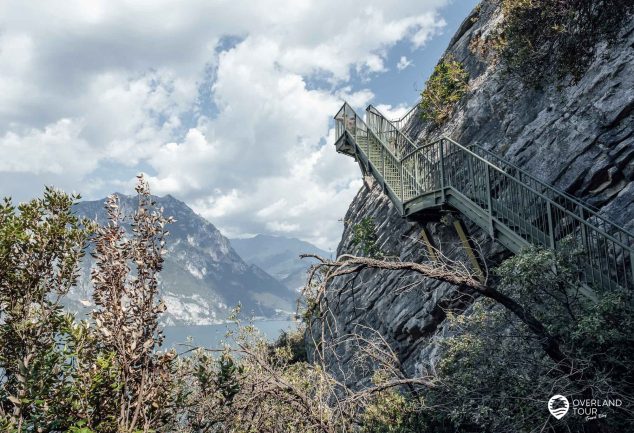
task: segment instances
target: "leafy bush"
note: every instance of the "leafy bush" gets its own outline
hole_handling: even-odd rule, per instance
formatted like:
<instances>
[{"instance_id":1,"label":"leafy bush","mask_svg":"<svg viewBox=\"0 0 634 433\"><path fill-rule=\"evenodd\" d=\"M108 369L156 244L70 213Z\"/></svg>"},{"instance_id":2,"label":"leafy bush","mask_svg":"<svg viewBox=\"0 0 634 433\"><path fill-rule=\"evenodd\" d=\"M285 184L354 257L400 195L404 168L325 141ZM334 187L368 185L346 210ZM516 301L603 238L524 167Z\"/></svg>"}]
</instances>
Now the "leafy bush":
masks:
<instances>
[{"instance_id":1,"label":"leafy bush","mask_svg":"<svg viewBox=\"0 0 634 433\"><path fill-rule=\"evenodd\" d=\"M577 370L564 373L547 357L530 331L510 313L489 299L478 301L466 315L448 315L451 325L451 336L443 340L444 354L437 368L443 386L425 394L427 405L436 409L428 416L450 420L456 429L474 431L551 431L602 431L611 432L630 431L634 423L631 413L617 409L605 418L588 422L581 416L569 416L559 421L550 418L544 425L544 403L554 390L569 397L583 399L619 398L629 408L633 404L634 362L634 349L631 344L631 336L634 331L634 307L627 293L616 290L599 294L599 303L591 301L578 293L579 281L576 274L574 251L564 253L532 248L507 260L496 270L501 290L526 306L558 339L566 355Z\"/></svg>"},{"instance_id":2,"label":"leafy bush","mask_svg":"<svg viewBox=\"0 0 634 433\"><path fill-rule=\"evenodd\" d=\"M468 74L464 69L462 64L449 55L441 60L426 83L425 88L422 92L420 105L422 118L435 124L440 125L444 123L452 113L456 104L463 96L467 92L468 86Z\"/></svg>"},{"instance_id":3,"label":"leafy bush","mask_svg":"<svg viewBox=\"0 0 634 433\"><path fill-rule=\"evenodd\" d=\"M158 354L162 338L157 327L157 318L164 308L156 298L158 286L157 275L162 265L164 225L168 222L154 206L146 183L141 179L138 186L139 207L133 218L131 239L122 228L116 197L108 199L109 224L103 228L73 215L72 207L78 198L47 187L43 198L15 207L7 199L0 208L0 427L6 432L58 432L67 431L105 433L144 431L162 425L169 416L165 402L170 390L169 368L173 353ZM81 262L90 236L94 236L97 265L91 274L95 290L93 298L97 307L93 314L94 322L78 321L71 315L63 312L60 300L77 281Z\"/></svg>"},{"instance_id":4,"label":"leafy bush","mask_svg":"<svg viewBox=\"0 0 634 433\"><path fill-rule=\"evenodd\" d=\"M553 79L560 79L570 75L574 80L578 80L595 57L597 43L603 40L611 41L616 37L623 22L629 18L634 6L632 0L568 0L564 1L542 0L503 0L502 5L505 17L501 32L505 41L500 49L503 58L509 69L530 84L535 85Z\"/></svg>"},{"instance_id":5,"label":"leafy bush","mask_svg":"<svg viewBox=\"0 0 634 433\"><path fill-rule=\"evenodd\" d=\"M351 241L351 246L360 250L362 256L374 258L382 258L384 255L377 243L378 240L374 220L370 217L364 217L360 222L354 225L353 229L353 233Z\"/></svg>"},{"instance_id":6,"label":"leafy bush","mask_svg":"<svg viewBox=\"0 0 634 433\"><path fill-rule=\"evenodd\" d=\"M0 207L0 424L6 432L29 428L33 431L68 428L75 410L72 401L64 397L74 394L71 385L76 373L67 364L73 357L77 341L73 341L73 317L64 313L56 300L68 292L76 280L89 233L86 223L72 214L71 206L80 196L71 196L47 187L42 198L15 207L7 198ZM69 414L61 418L59 414Z\"/></svg>"},{"instance_id":7,"label":"leafy bush","mask_svg":"<svg viewBox=\"0 0 634 433\"><path fill-rule=\"evenodd\" d=\"M301 326L296 329L289 331L283 331L278 338L272 345L271 350L281 349L283 348L289 351L291 355L288 363L307 362L308 360L306 345L304 338L306 328L305 326Z\"/></svg>"},{"instance_id":8,"label":"leafy bush","mask_svg":"<svg viewBox=\"0 0 634 433\"><path fill-rule=\"evenodd\" d=\"M425 424L425 417L421 416L421 408L423 408L423 402L416 398L394 390L387 390L375 394L366 407L364 407L361 419L361 433L417 433L422 431Z\"/></svg>"}]
</instances>

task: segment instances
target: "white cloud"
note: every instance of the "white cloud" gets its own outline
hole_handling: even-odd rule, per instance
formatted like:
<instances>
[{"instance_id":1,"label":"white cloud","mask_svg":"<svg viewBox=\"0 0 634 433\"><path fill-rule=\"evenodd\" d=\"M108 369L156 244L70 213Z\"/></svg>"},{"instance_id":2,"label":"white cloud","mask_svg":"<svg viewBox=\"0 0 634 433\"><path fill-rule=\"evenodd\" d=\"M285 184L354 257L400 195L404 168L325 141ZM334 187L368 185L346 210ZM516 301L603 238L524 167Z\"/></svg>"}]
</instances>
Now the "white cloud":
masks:
<instances>
[{"instance_id":1,"label":"white cloud","mask_svg":"<svg viewBox=\"0 0 634 433\"><path fill-rule=\"evenodd\" d=\"M399 71L403 70L412 65L412 62L405 56L401 56L397 64L397 68Z\"/></svg>"},{"instance_id":2,"label":"white cloud","mask_svg":"<svg viewBox=\"0 0 634 433\"><path fill-rule=\"evenodd\" d=\"M353 160L334 153L331 120L343 99L362 109L375 95L350 77L366 77L386 72L387 53L395 43L405 41L415 48L422 46L445 24L436 11L449 0L431 0L422 2L305 0L301 1L194 0L185 4L175 1L32 1L9 0L0 3L0 154L0 179L18 173L29 174L33 180L17 188L18 181L5 183L1 194L37 195L42 181L89 192L93 197L130 185L133 171L147 171L155 193L169 193L188 202L229 234L273 232L292 234L328 247L336 246L342 216L360 184L360 176ZM383 107L392 114L402 111L402 107ZM402 58L397 68L407 67Z\"/></svg>"},{"instance_id":3,"label":"white cloud","mask_svg":"<svg viewBox=\"0 0 634 433\"><path fill-rule=\"evenodd\" d=\"M391 120L397 120L401 118L413 107L405 105L394 106L387 104L377 104L375 107L387 118Z\"/></svg>"},{"instance_id":4,"label":"white cloud","mask_svg":"<svg viewBox=\"0 0 634 433\"><path fill-rule=\"evenodd\" d=\"M96 159L91 158L94 151L85 140L79 138L82 127L81 121L70 119L62 119L52 124L48 125L43 129L30 129L21 134L10 131L0 138L0 152L3 156L0 160L0 172L26 172L36 174L49 173L59 175L67 172L77 179L96 168Z\"/></svg>"}]
</instances>

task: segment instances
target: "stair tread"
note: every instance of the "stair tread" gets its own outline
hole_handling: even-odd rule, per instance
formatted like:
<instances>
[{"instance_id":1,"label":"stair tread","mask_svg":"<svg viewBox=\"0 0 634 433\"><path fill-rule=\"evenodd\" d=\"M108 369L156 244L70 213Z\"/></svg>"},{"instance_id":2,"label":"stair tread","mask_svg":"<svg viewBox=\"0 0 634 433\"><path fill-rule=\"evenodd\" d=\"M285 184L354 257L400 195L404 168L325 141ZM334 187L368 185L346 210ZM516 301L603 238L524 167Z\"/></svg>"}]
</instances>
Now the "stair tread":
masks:
<instances>
[{"instance_id":1,"label":"stair tread","mask_svg":"<svg viewBox=\"0 0 634 433\"><path fill-rule=\"evenodd\" d=\"M423 151L407 160L400 161L396 148L390 148L381 140L396 139L397 150L411 149L414 144L388 121L380 115L368 110L368 116L380 116L379 120L369 124L390 129L371 132L372 128L349 131L354 142L350 147L338 144L338 150L351 149L346 154L356 155L360 151L393 191L392 198L401 209L404 202L420 198L434 191L438 192L441 184L441 170L444 170L445 186L458 193L464 203L453 203L483 225L489 218L489 212L499 226L505 230L507 241L517 245L521 241L509 238L509 232L529 243L548 246L570 235L579 238L581 229L592 230L592 239L584 234L586 243L612 242L609 238L605 238L600 229L595 229L590 220L581 223L576 215L571 217L567 212L576 212L577 205L571 206L568 198L555 193L553 189L548 189L530 179L528 183L524 182L525 178L511 165L503 163L501 168L481 153L476 157L467 149L448 140L434 150ZM602 285L604 280L614 284L612 276L605 273L601 263L601 248L589 252L586 263L591 279L595 281L595 274L599 275ZM566 211L559 208L554 212L547 208L559 203ZM432 206L438 205L437 198L423 202ZM631 236L625 232L625 239L631 242ZM634 254L630 246L623 251ZM634 275L628 277L631 286ZM500 170L491 170L490 165ZM440 157L444 148L444 158Z\"/></svg>"}]
</instances>

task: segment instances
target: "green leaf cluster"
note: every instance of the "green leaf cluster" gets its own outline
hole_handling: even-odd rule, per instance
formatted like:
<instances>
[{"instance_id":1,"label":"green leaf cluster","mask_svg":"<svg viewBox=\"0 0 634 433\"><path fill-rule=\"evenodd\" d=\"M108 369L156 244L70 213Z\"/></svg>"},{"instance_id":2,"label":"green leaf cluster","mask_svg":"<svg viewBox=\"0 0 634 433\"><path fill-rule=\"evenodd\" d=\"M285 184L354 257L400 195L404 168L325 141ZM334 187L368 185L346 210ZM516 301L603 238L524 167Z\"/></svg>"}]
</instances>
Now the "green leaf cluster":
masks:
<instances>
[{"instance_id":1,"label":"green leaf cluster","mask_svg":"<svg viewBox=\"0 0 634 433\"><path fill-rule=\"evenodd\" d=\"M372 217L366 216L358 223L353 226L351 244L352 247L359 250L361 255L372 258L381 258L385 255L381 250L378 244L378 238L374 221Z\"/></svg>"},{"instance_id":2,"label":"green leaf cluster","mask_svg":"<svg viewBox=\"0 0 634 433\"><path fill-rule=\"evenodd\" d=\"M574 82L581 77L595 57L598 43L602 41L613 42L626 19L631 19L634 3L629 0L571 0L563 1L541 0L502 0L502 6L505 18L500 31L502 43L498 48L509 70L531 85L536 86L570 76Z\"/></svg>"},{"instance_id":3,"label":"green leaf cluster","mask_svg":"<svg viewBox=\"0 0 634 433\"><path fill-rule=\"evenodd\" d=\"M421 94L420 110L423 120L429 121L436 125L442 125L449 117L452 113L456 105L468 90L468 74L461 63L455 59L452 55L448 55L437 64L424 89Z\"/></svg>"}]
</instances>

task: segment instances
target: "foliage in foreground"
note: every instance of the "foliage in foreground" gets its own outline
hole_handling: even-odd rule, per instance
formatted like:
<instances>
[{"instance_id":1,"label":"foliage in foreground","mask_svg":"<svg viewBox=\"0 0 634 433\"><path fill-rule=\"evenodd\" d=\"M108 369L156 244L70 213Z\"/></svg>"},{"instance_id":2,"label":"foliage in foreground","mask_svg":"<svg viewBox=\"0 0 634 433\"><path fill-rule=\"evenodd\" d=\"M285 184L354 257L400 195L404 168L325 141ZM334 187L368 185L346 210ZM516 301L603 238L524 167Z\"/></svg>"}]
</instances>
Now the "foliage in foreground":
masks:
<instances>
[{"instance_id":1,"label":"foliage in foreground","mask_svg":"<svg viewBox=\"0 0 634 433\"><path fill-rule=\"evenodd\" d=\"M599 292L596 304L579 295L575 251L563 253L532 249L507 260L495 272L501 292L517 301L554 336L565 355L568 372L548 357L534 332L514 314L490 299L481 298L466 313L447 311L452 330L440 343L443 354L424 377L407 377L397 356L377 331L367 329L340 342L355 354L350 364L372 375L372 382L353 390L324 367L325 341L306 341L303 329L285 334L272 346L260 337L252 326L239 324L228 335L229 345L216 349L196 348L183 356L161 351L162 336L157 321L164 308L158 297L158 277L162 264L166 220L152 202L146 183L139 181L139 207L131 221L132 233L125 232L115 196L108 200L109 223L105 228L75 217L70 210L76 198L47 188L43 198L15 207L7 200L0 208L0 431L9 432L131 433L136 432L216 432L399 433L577 431L623 432L632 430L634 396L634 313L630 294L617 291ZM80 262L90 242L98 262L92 274L95 308L91 321L81 321L63 312L58 302L77 280ZM620 398L624 403L606 418L587 421L571 415L557 422L545 412L545 399L556 392L575 398ZM371 220L359 234L371 246L376 238ZM315 296L311 318L326 312ZM363 260L394 265L394 259L367 257Z\"/></svg>"},{"instance_id":2,"label":"foliage in foreground","mask_svg":"<svg viewBox=\"0 0 634 433\"><path fill-rule=\"evenodd\" d=\"M104 228L73 215L72 206L78 198L47 188L44 197L16 207L7 199L0 209L0 426L6 432L123 432L148 431L169 415L159 409L166 404L170 385L170 363L174 354L156 352L162 340L158 327L158 317L165 307L157 301L158 274L162 268L166 220L154 206L146 183L141 178L138 185L139 208L133 217L131 238L125 234L116 196L109 197L107 203L109 222ZM94 287L93 299L96 306L91 321L79 321L61 309L60 300L77 281L81 262L91 237L95 247L96 266L91 275Z\"/></svg>"},{"instance_id":3,"label":"foliage in foreground","mask_svg":"<svg viewBox=\"0 0 634 433\"><path fill-rule=\"evenodd\" d=\"M437 339L439 357L426 366L417 366L421 374L433 373L429 381L405 394L403 387L390 390L406 397L400 411L394 412L389 397L381 402L379 411L370 402L364 406L364 415L374 415L371 420L364 420L363 427L370 431L469 432L630 432L634 426L634 306L631 293L624 289L594 287L596 299L592 300L583 294L580 279L582 252L563 246L557 251L531 248L503 262L486 283L482 283L463 265L446 257L438 250L436 263L407 262L392 258L379 260L367 257L342 256L335 260L321 259L320 272L309 275L316 286L308 286L310 294L318 306L311 318L313 334L328 334L328 330L338 326L328 305L352 290L358 275L368 268L385 272L414 272L426 277L458 285L463 296L481 294L466 312L459 306L445 309L449 326ZM596 408L600 416L587 418L574 412L559 421L550 415L546 407L547 400L554 394L562 394L573 400L591 401L618 400L617 406ZM350 337L333 336L330 342L334 369L340 369L337 344L342 344L348 353L359 352ZM343 276L347 279L328 297L330 282ZM346 363L367 372L367 366L353 358ZM316 349L316 358L324 358L328 343ZM375 359L385 350L379 345L374 345Z\"/></svg>"},{"instance_id":4,"label":"foliage in foreground","mask_svg":"<svg viewBox=\"0 0 634 433\"><path fill-rule=\"evenodd\" d=\"M598 292L599 302L594 302L578 293L579 284L574 254L535 249L530 249L502 263L496 273L503 291L528 306L532 312L558 340L575 370L564 371L544 354L534 334L510 312L489 299L479 299L466 314L448 314L452 332L441 343L445 354L436 367L440 386L425 392L428 418L451 427L446 430L435 427L429 431L437 432L458 430L480 432L493 431L516 432L546 431L557 432L615 432L630 431L634 425L634 350L632 336L634 329L634 308L630 294L623 291ZM562 394L571 399L620 399L623 403L620 408L599 409L607 418L587 420L582 416L569 415L558 421L548 415L545 403L552 394Z\"/></svg>"},{"instance_id":5,"label":"foliage in foreground","mask_svg":"<svg viewBox=\"0 0 634 433\"><path fill-rule=\"evenodd\" d=\"M11 433L36 432L111 433L156 432L334 432L357 430L363 408L383 393L383 388L354 394L317 364L308 363L302 330L284 334L273 346L259 336L251 325L239 325L229 336L230 344L220 349L196 349L184 356L161 351L162 335L157 320L166 307L158 298L159 277L165 251L166 224L170 222L155 205L145 182L141 178L137 187L139 207L133 215L122 215L116 195L106 201L108 223L104 226L73 216L72 206L79 198L51 189L46 190L44 198L14 207L8 199L0 208L0 431ZM90 320L83 321L63 312L60 301L78 280L81 260L88 249L97 261L91 273L94 307Z\"/></svg>"}]
</instances>

